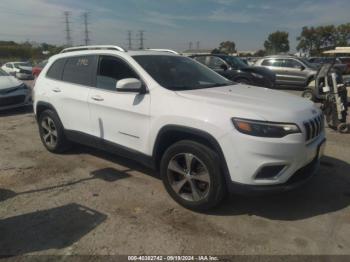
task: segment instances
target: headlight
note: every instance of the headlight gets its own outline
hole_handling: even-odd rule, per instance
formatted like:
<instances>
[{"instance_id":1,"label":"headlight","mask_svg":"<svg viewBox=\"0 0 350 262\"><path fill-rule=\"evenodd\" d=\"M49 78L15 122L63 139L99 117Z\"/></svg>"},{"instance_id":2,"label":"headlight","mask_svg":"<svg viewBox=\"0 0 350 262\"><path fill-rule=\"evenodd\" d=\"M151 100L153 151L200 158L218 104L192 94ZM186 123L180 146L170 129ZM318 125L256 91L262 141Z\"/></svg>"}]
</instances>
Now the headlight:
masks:
<instances>
[{"instance_id":1,"label":"headlight","mask_svg":"<svg viewBox=\"0 0 350 262\"><path fill-rule=\"evenodd\" d=\"M299 128L296 124L282 123L268 122L264 121L252 120L236 118L232 118L232 121L236 129L240 132L248 135L262 137L280 138L290 134L301 133Z\"/></svg>"},{"instance_id":2,"label":"headlight","mask_svg":"<svg viewBox=\"0 0 350 262\"><path fill-rule=\"evenodd\" d=\"M256 73L251 73L254 77L262 79L263 78L265 77L261 75Z\"/></svg>"}]
</instances>

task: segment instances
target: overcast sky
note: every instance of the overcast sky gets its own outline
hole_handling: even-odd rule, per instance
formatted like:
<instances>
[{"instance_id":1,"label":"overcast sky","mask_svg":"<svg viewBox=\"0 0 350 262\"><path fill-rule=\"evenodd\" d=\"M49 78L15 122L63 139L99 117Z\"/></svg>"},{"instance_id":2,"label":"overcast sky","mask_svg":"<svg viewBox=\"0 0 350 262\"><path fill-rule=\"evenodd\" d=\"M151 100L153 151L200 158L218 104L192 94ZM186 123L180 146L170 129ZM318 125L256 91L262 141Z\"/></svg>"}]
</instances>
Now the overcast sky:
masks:
<instances>
[{"instance_id":1,"label":"overcast sky","mask_svg":"<svg viewBox=\"0 0 350 262\"><path fill-rule=\"evenodd\" d=\"M88 11L90 15L90 36L93 44L119 44L125 46L127 42L127 30L133 30L134 46L138 47L137 36L138 30L145 30L145 47L160 48L169 48L179 50L187 50L190 40L194 43L200 40L200 48L215 48L221 41L231 40L236 42L238 50L256 50L263 47L263 43L269 33L278 30L284 30L290 33L291 48L295 49L297 35L300 33L302 26L312 26L350 22L350 0L344 0L0 0L0 40L33 41L61 44L65 43L63 11L71 11L71 22L72 36L75 46L83 43L83 25L82 13Z\"/></svg>"}]
</instances>

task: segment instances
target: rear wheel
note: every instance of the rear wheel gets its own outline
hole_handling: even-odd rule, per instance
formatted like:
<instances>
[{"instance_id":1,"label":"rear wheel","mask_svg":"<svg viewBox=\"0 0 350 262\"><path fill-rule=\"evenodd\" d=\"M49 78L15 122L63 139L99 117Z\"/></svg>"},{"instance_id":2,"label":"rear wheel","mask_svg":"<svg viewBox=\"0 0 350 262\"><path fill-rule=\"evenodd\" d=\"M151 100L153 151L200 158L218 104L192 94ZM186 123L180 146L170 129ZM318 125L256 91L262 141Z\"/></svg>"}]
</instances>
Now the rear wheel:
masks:
<instances>
[{"instance_id":1,"label":"rear wheel","mask_svg":"<svg viewBox=\"0 0 350 262\"><path fill-rule=\"evenodd\" d=\"M64 134L64 129L57 115L54 111L50 110L46 110L40 114L39 119L39 131L42 142L47 149L51 152L56 153L61 153L69 148L69 143Z\"/></svg>"},{"instance_id":2,"label":"rear wheel","mask_svg":"<svg viewBox=\"0 0 350 262\"><path fill-rule=\"evenodd\" d=\"M338 131L343 134L346 133L350 132L349 131L349 125L346 123L340 123L337 127Z\"/></svg>"},{"instance_id":3,"label":"rear wheel","mask_svg":"<svg viewBox=\"0 0 350 262\"><path fill-rule=\"evenodd\" d=\"M223 177L220 168L218 155L208 147L193 141L184 140L176 143L168 148L162 157L160 171L165 188L173 199L184 207L194 210L207 210L219 204L226 193L226 189Z\"/></svg>"}]
</instances>

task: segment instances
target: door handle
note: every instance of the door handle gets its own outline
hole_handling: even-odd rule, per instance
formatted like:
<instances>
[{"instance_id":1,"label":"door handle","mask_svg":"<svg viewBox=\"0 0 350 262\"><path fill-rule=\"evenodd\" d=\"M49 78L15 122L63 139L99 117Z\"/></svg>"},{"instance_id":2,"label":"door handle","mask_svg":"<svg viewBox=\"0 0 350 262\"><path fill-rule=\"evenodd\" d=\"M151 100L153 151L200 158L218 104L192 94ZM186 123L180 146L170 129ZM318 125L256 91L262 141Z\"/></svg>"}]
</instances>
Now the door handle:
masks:
<instances>
[{"instance_id":1,"label":"door handle","mask_svg":"<svg viewBox=\"0 0 350 262\"><path fill-rule=\"evenodd\" d=\"M104 100L101 96L95 95L97 96L93 96L90 98L96 101L104 101Z\"/></svg>"},{"instance_id":2,"label":"door handle","mask_svg":"<svg viewBox=\"0 0 350 262\"><path fill-rule=\"evenodd\" d=\"M53 88L52 91L57 93L62 91L61 90L60 88L59 88Z\"/></svg>"}]
</instances>

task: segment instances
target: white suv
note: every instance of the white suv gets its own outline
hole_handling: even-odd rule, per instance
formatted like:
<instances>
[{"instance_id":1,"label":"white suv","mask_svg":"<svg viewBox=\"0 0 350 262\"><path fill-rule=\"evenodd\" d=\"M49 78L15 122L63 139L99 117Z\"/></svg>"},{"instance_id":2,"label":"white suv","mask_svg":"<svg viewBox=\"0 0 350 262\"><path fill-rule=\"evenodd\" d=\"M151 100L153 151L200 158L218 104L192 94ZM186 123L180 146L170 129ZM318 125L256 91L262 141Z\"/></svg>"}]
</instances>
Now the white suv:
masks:
<instances>
[{"instance_id":1,"label":"white suv","mask_svg":"<svg viewBox=\"0 0 350 262\"><path fill-rule=\"evenodd\" d=\"M66 49L62 53L52 57L38 78L34 90L34 107L43 144L49 151L57 153L67 150L70 140L110 151L154 167L160 173L166 189L173 199L185 207L198 210L208 209L218 204L229 190L236 192L241 189L256 190L285 190L300 184L313 175L318 166L325 144L325 136L322 112L308 100L277 91L235 83L228 80L192 59L168 52L154 51L126 51L116 46L91 46Z\"/></svg>"}]
</instances>

